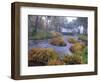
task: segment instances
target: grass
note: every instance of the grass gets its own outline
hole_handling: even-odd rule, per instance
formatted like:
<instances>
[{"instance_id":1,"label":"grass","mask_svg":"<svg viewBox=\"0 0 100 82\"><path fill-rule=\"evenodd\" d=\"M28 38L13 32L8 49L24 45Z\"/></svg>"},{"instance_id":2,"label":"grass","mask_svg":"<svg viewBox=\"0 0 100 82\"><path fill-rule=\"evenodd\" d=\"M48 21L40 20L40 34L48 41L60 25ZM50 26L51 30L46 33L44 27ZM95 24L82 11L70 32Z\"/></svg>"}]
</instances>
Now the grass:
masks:
<instances>
[{"instance_id":1,"label":"grass","mask_svg":"<svg viewBox=\"0 0 100 82\"><path fill-rule=\"evenodd\" d=\"M69 43L73 43L73 44L70 49L71 51L72 53L73 51L73 55L67 55L64 57L65 58L61 60L58 56L56 52L51 48L34 48L29 51L28 56L28 60L30 61L34 61L34 63L37 62L41 62L46 64L44 65L62 65L67 64L65 65L74 64L84 64L82 63L87 64L88 62L88 53L87 46L83 44L82 44L79 42L74 38L69 38L68 41ZM51 40L49 40L49 43L56 46L65 46L67 45L64 41L62 37L60 37L61 34L57 32L41 32L43 31L35 33L33 34L35 35L31 35L31 33L29 33L29 36L32 36L28 38L31 38L29 39L40 40L47 39L51 38ZM87 35L78 35L79 39L83 41L87 41Z\"/></svg>"},{"instance_id":2,"label":"grass","mask_svg":"<svg viewBox=\"0 0 100 82\"><path fill-rule=\"evenodd\" d=\"M87 41L87 35L80 35L82 34L78 35L79 39L83 41Z\"/></svg>"},{"instance_id":3,"label":"grass","mask_svg":"<svg viewBox=\"0 0 100 82\"><path fill-rule=\"evenodd\" d=\"M34 48L29 51L28 57L28 61L33 61L35 63L40 62L46 65L63 65L67 64L65 65L79 64L87 64L88 62L88 55L87 50L88 52L87 47L85 47L81 53L77 53L79 52L75 53L71 54L73 55L68 55L70 54L66 55L63 59L60 59L55 51L51 48Z\"/></svg>"},{"instance_id":4,"label":"grass","mask_svg":"<svg viewBox=\"0 0 100 82\"><path fill-rule=\"evenodd\" d=\"M38 31L40 32L35 32L34 34L29 32L28 35L29 39L37 40L41 40L46 39L57 37L61 35L59 32L50 32Z\"/></svg>"},{"instance_id":5,"label":"grass","mask_svg":"<svg viewBox=\"0 0 100 82\"><path fill-rule=\"evenodd\" d=\"M30 35L29 38L29 39L38 40L47 39L52 38L52 37L51 33L47 32L38 32L34 33L34 35ZM30 34L30 33L29 32L29 34Z\"/></svg>"},{"instance_id":6,"label":"grass","mask_svg":"<svg viewBox=\"0 0 100 82\"><path fill-rule=\"evenodd\" d=\"M61 33L59 32L55 32L51 31L50 34L51 32L52 37L56 37L61 36Z\"/></svg>"},{"instance_id":7,"label":"grass","mask_svg":"<svg viewBox=\"0 0 100 82\"><path fill-rule=\"evenodd\" d=\"M70 43L76 43L78 41L74 38L69 38L68 41Z\"/></svg>"},{"instance_id":8,"label":"grass","mask_svg":"<svg viewBox=\"0 0 100 82\"><path fill-rule=\"evenodd\" d=\"M83 63L86 64L88 63L88 51L87 46L84 45L79 43L75 43L70 49L73 53L74 54L78 56L82 57Z\"/></svg>"},{"instance_id":9,"label":"grass","mask_svg":"<svg viewBox=\"0 0 100 82\"><path fill-rule=\"evenodd\" d=\"M51 60L52 60L56 59L54 60L58 59L58 56L56 52L51 48L34 48L30 50L28 54L28 61L32 61L46 63L46 65L48 61Z\"/></svg>"},{"instance_id":10,"label":"grass","mask_svg":"<svg viewBox=\"0 0 100 82\"><path fill-rule=\"evenodd\" d=\"M71 64L69 65L74 64L83 64L83 62L82 57L74 54L73 55L69 55L65 56L63 60L65 63L66 64L68 65Z\"/></svg>"},{"instance_id":11,"label":"grass","mask_svg":"<svg viewBox=\"0 0 100 82\"><path fill-rule=\"evenodd\" d=\"M66 46L67 45L61 37L56 37L58 38L54 38L50 40L50 44L57 46Z\"/></svg>"},{"instance_id":12,"label":"grass","mask_svg":"<svg viewBox=\"0 0 100 82\"><path fill-rule=\"evenodd\" d=\"M82 51L78 51L73 53L75 55L82 57L83 63L86 64L88 63L88 50L86 46L85 46Z\"/></svg>"},{"instance_id":13,"label":"grass","mask_svg":"<svg viewBox=\"0 0 100 82\"><path fill-rule=\"evenodd\" d=\"M84 63L87 64L88 62L88 50L86 46L83 51L82 56Z\"/></svg>"},{"instance_id":14,"label":"grass","mask_svg":"<svg viewBox=\"0 0 100 82\"><path fill-rule=\"evenodd\" d=\"M76 43L72 46L71 47L70 49L73 53L82 52L85 46L85 45L82 44L78 42Z\"/></svg>"},{"instance_id":15,"label":"grass","mask_svg":"<svg viewBox=\"0 0 100 82\"><path fill-rule=\"evenodd\" d=\"M48 63L48 65L64 65L64 62L60 60L57 60L53 59L55 60L50 60Z\"/></svg>"}]
</instances>

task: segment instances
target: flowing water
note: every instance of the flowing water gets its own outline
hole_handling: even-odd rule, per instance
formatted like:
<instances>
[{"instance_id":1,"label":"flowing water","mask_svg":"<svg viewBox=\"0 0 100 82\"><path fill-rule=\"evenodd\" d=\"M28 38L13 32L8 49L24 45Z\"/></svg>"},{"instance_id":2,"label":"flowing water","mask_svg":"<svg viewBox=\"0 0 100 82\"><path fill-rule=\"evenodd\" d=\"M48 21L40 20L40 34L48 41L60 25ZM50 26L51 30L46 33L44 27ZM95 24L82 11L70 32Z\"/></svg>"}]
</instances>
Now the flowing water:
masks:
<instances>
[{"instance_id":1,"label":"flowing water","mask_svg":"<svg viewBox=\"0 0 100 82\"><path fill-rule=\"evenodd\" d=\"M61 56L61 58L65 56L65 55L72 54L70 50L70 47L74 44L69 43L68 40L69 37L72 37L77 39L77 37L73 36L62 36L64 40L67 45L65 46L55 46L49 43L49 41L50 39L45 40L47 39L43 40L29 40L28 43L28 48L29 50L33 48L52 48L56 51L59 56L60 58Z\"/></svg>"}]
</instances>

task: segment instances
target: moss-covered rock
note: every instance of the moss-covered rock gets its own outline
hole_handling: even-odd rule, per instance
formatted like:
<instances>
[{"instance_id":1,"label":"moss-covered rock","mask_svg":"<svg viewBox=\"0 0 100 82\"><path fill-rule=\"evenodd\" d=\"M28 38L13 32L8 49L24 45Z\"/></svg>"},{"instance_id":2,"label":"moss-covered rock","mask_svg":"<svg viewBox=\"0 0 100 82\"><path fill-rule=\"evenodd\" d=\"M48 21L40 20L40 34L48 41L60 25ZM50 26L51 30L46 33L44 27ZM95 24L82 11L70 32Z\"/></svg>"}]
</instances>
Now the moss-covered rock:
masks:
<instances>
[{"instance_id":1,"label":"moss-covered rock","mask_svg":"<svg viewBox=\"0 0 100 82\"><path fill-rule=\"evenodd\" d=\"M66 46L67 45L61 37L56 37L58 38L54 38L50 40L50 44L57 46Z\"/></svg>"}]
</instances>

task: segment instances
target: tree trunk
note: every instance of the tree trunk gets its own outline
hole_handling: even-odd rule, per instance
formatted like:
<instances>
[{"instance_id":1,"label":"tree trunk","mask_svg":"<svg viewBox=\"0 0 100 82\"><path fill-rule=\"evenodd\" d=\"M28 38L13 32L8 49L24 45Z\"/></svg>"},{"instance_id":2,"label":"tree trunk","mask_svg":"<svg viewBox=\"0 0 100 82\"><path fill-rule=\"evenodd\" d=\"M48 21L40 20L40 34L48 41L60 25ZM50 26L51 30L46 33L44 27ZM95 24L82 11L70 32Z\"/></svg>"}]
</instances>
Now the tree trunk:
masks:
<instances>
[{"instance_id":1,"label":"tree trunk","mask_svg":"<svg viewBox=\"0 0 100 82\"><path fill-rule=\"evenodd\" d=\"M39 19L37 15L35 23L35 32L37 32L38 26L38 19Z\"/></svg>"}]
</instances>

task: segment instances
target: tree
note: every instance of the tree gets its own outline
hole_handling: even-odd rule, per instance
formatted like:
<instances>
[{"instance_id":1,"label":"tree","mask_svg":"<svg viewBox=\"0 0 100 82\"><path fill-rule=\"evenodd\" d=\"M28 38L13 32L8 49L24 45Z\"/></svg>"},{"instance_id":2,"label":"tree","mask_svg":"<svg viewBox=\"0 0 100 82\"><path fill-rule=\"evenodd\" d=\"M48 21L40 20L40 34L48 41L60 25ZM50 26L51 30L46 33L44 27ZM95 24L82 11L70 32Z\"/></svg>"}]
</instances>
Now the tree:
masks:
<instances>
[{"instance_id":1,"label":"tree","mask_svg":"<svg viewBox=\"0 0 100 82\"><path fill-rule=\"evenodd\" d=\"M78 17L76 21L77 22L79 26L83 26L84 28L84 34L88 34L87 33L88 21L86 17Z\"/></svg>"}]
</instances>

